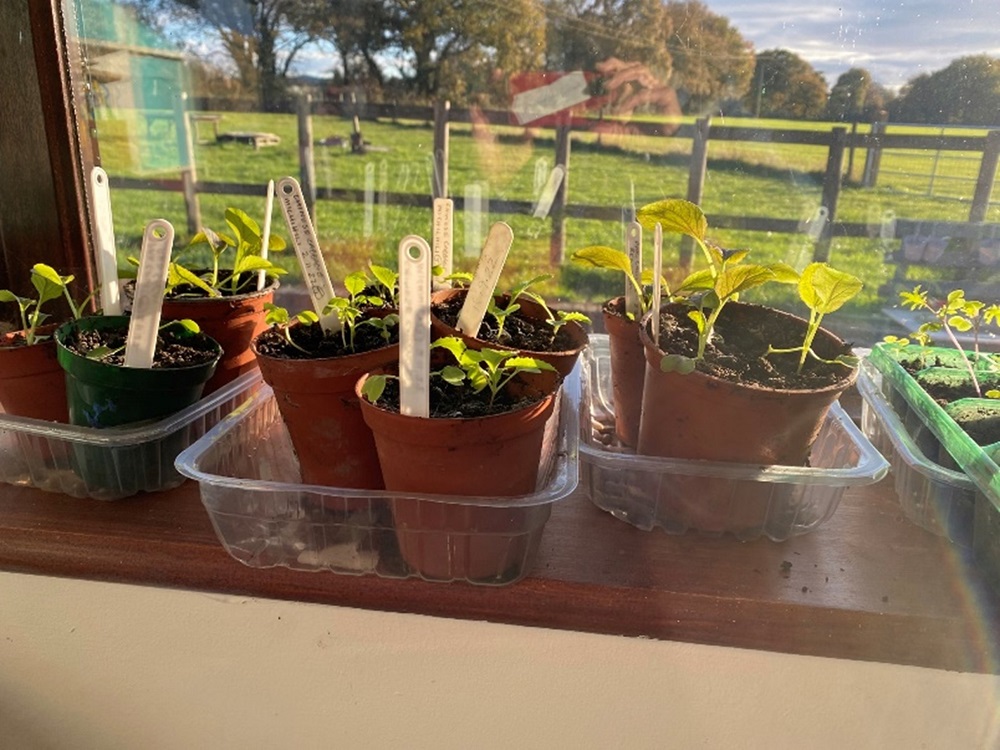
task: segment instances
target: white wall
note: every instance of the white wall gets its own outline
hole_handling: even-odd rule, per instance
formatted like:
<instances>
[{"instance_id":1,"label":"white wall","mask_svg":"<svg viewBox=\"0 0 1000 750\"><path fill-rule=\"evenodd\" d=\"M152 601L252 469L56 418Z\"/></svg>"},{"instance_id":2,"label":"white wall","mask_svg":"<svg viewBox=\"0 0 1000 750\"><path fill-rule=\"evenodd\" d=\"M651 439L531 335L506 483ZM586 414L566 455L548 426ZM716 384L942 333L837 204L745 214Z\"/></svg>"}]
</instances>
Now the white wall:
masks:
<instances>
[{"instance_id":1,"label":"white wall","mask_svg":"<svg viewBox=\"0 0 1000 750\"><path fill-rule=\"evenodd\" d=\"M923 669L374 612L335 607L0 573L0 748L42 748L369 748L687 748L696 747L851 748L997 748L1000 678Z\"/></svg>"}]
</instances>

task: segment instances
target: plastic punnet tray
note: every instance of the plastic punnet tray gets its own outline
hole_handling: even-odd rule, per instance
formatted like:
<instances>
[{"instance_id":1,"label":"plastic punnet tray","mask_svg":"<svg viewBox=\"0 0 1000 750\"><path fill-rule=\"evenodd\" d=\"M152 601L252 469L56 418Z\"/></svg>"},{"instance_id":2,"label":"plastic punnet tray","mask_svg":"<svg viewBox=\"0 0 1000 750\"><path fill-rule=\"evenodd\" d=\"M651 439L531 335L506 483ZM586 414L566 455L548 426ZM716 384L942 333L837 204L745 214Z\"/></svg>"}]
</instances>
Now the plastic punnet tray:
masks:
<instances>
[{"instance_id":1,"label":"plastic punnet tray","mask_svg":"<svg viewBox=\"0 0 1000 750\"><path fill-rule=\"evenodd\" d=\"M259 372L247 373L187 408L166 418L136 425L100 429L39 420L0 413L0 483L24 485L81 498L116 500L140 493L164 490L181 484L185 478L173 467L176 456L234 409L262 384Z\"/></svg>"},{"instance_id":2,"label":"plastic punnet tray","mask_svg":"<svg viewBox=\"0 0 1000 750\"><path fill-rule=\"evenodd\" d=\"M471 580L459 573L429 580L458 580L476 584L499 585L514 583L529 572L553 504L571 494L579 484L578 436L580 381L580 365L563 384L558 410L546 433L551 459L536 493L518 497L449 496L351 489L302 484L294 451L270 388L266 386L176 459L178 471L199 482L202 500L221 543L233 558L253 568L283 567L305 571L329 571L342 574L371 574L391 578L421 577L402 559L394 530L393 513L396 501L425 500L432 508L437 505L510 509L508 525L492 525L488 531L448 531L447 545L456 570L467 570L464 562L484 546L500 551L495 575ZM439 541L442 530L427 528L426 533ZM409 526L408 534L422 534L420 526Z\"/></svg>"},{"instance_id":3,"label":"plastic punnet tray","mask_svg":"<svg viewBox=\"0 0 1000 750\"><path fill-rule=\"evenodd\" d=\"M777 542L814 530L833 515L847 487L877 483L888 472L888 464L837 403L832 407L812 451L808 467L750 465L641 456L616 444L611 396L607 336L591 336L592 351L584 387L581 451L581 480L596 505L644 531L658 527L669 533L683 533L691 529L712 534L732 533L743 541L763 536Z\"/></svg>"},{"instance_id":4,"label":"plastic punnet tray","mask_svg":"<svg viewBox=\"0 0 1000 750\"><path fill-rule=\"evenodd\" d=\"M911 416L919 420L941 443L945 450L972 481L979 491L976 495L973 529L973 549L978 562L995 587L1000 588L1000 469L994 457L999 446L979 446L881 345L875 345L867 361L882 375L882 389L905 402Z\"/></svg>"},{"instance_id":5,"label":"plastic punnet tray","mask_svg":"<svg viewBox=\"0 0 1000 750\"><path fill-rule=\"evenodd\" d=\"M889 461L897 495L905 516L915 524L960 546L971 548L973 544L973 521L977 489L972 480L964 473L941 466L926 455L889 402L882 389L882 375L867 361L863 361L857 387L863 399L862 414L862 429L876 447Z\"/></svg>"}]
</instances>

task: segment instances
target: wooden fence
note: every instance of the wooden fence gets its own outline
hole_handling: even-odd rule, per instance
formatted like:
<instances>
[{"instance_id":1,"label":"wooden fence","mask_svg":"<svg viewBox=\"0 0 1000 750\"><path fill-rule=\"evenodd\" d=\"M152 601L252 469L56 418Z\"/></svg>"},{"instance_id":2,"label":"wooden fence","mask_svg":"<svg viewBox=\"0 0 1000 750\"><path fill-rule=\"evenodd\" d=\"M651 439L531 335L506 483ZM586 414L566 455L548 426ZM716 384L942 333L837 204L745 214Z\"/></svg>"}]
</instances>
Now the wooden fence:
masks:
<instances>
[{"instance_id":1,"label":"wooden fence","mask_svg":"<svg viewBox=\"0 0 1000 750\"><path fill-rule=\"evenodd\" d=\"M883 149L922 149L940 152L968 152L982 154L967 222L934 222L938 230L956 238L979 239L996 230L982 226L990 203L1000 157L1000 129L983 136L888 134L884 123L875 123L870 133L849 132L845 126L826 131L787 130L718 125L705 118L690 124L628 122L627 133L638 136L668 136L692 141L686 198L698 204L702 201L709 145L712 141L810 145L827 148L821 203L816 215L818 225L810 226L816 260L828 260L832 237L871 237L879 234L880 228L867 224L838 221L837 212L846 156L860 150L866 154L863 185L875 185ZM364 119L424 121L434 126L434 174L432 195L396 192L379 192L381 205L431 207L432 198L448 196L449 125L455 123L514 125L509 111L453 110L446 101L431 107L399 106L392 104L364 105ZM547 216L551 222L550 263L560 265L565 253L565 223L567 218L621 221L622 208L570 203L571 147L574 132L590 132L599 120L592 118L567 118L554 127L554 167L562 167L562 176ZM312 117L317 114L352 118L356 136L360 136L358 107L351 104L314 103L305 95L298 106L299 178L308 206L315 217L315 203L321 200L361 203L366 202L365 190L349 190L318 186L315 179ZM193 167L175 181L112 177L113 188L183 191L186 199L189 232L196 232L200 224L198 194L257 195L262 191L259 184L199 181ZM795 234L803 232L800 220L712 214L710 221L715 228ZM502 214L531 214L536 207L533 201L491 200L490 211ZM898 217L890 232L897 239L915 234L928 222ZM690 265L692 246L681 244L681 265ZM464 197L455 196L455 210L465 209ZM358 137L353 146L365 148ZM188 122L186 142L191 141Z\"/></svg>"}]
</instances>

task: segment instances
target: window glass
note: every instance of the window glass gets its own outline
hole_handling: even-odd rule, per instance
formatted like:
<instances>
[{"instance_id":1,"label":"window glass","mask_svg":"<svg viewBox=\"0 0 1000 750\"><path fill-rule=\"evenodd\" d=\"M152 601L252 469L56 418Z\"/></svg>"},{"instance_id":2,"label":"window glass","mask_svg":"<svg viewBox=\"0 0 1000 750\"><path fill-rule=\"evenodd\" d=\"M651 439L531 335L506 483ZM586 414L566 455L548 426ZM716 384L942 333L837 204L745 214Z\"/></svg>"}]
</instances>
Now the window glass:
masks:
<instances>
[{"instance_id":1,"label":"window glass","mask_svg":"<svg viewBox=\"0 0 1000 750\"><path fill-rule=\"evenodd\" d=\"M225 207L238 206L262 220L266 182L292 175L312 198L319 239L335 281L370 260L393 265L397 244L407 234L431 235L431 194L453 198L455 267L472 271L489 224L505 220L516 234L501 286L550 273L538 290L570 307L590 309L625 289L621 277L573 263L572 252L592 244L624 248L625 225L639 206L668 197L697 201L709 216L709 237L725 249L748 248L758 262L783 262L800 269L817 258L860 276L864 291L826 324L863 345L909 328L914 320L900 315L898 292L919 283L938 292L959 286L987 302L1000 299L1000 194L995 187L1000 117L1000 4L933 0L891 4L669 0L256 0L67 0L68 29L84 63L75 76L81 117L94 135L86 163L102 166L110 175L116 241L122 267L138 251L143 225L153 218L168 218L184 242L199 225L222 226ZM670 233L664 247L664 275L674 284L704 260ZM752 298L804 313L793 286L758 289ZM450 120L447 148L435 136L435 118ZM289 253L287 291L301 277ZM646 264L651 261L651 232L646 232ZM285 230L275 209L275 232Z\"/></svg>"}]
</instances>

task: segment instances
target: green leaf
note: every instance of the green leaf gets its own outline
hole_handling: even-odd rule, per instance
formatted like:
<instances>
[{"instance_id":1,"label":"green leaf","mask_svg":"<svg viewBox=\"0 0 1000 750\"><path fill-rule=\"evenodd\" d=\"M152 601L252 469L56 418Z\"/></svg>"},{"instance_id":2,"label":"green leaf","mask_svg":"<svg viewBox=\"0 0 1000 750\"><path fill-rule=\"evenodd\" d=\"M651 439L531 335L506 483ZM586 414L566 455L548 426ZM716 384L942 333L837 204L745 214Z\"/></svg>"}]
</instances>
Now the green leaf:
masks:
<instances>
[{"instance_id":1,"label":"green leaf","mask_svg":"<svg viewBox=\"0 0 1000 750\"><path fill-rule=\"evenodd\" d=\"M510 299L515 300L523 294L529 287L552 278L552 274L542 274L520 283L513 288L510 293Z\"/></svg>"},{"instance_id":2,"label":"green leaf","mask_svg":"<svg viewBox=\"0 0 1000 750\"><path fill-rule=\"evenodd\" d=\"M800 279L800 274L794 268L787 264L782 262L767 265L767 267L774 273L774 281L785 284L797 284Z\"/></svg>"},{"instance_id":3,"label":"green leaf","mask_svg":"<svg viewBox=\"0 0 1000 750\"><path fill-rule=\"evenodd\" d=\"M374 375L369 375L362 386L361 393L372 404L376 404L383 394L386 386L387 376L378 374Z\"/></svg>"},{"instance_id":4,"label":"green leaf","mask_svg":"<svg viewBox=\"0 0 1000 750\"><path fill-rule=\"evenodd\" d=\"M344 280L345 288L352 297L357 295L363 291L368 285L368 278L362 271L356 271L347 275Z\"/></svg>"},{"instance_id":5,"label":"green leaf","mask_svg":"<svg viewBox=\"0 0 1000 750\"><path fill-rule=\"evenodd\" d=\"M971 322L965 318L960 316L953 316L948 319L948 325L955 330L959 332L966 332L972 329L973 326Z\"/></svg>"},{"instance_id":6,"label":"green leaf","mask_svg":"<svg viewBox=\"0 0 1000 750\"><path fill-rule=\"evenodd\" d=\"M631 276L631 266L628 256L622 251L605 246L595 246L586 247L576 251L571 256L571 260L580 265L612 270L617 270Z\"/></svg>"},{"instance_id":7,"label":"green leaf","mask_svg":"<svg viewBox=\"0 0 1000 750\"><path fill-rule=\"evenodd\" d=\"M289 312L284 308L271 303L265 303L263 307L265 311L265 323L272 326L279 325L287 325L289 321Z\"/></svg>"},{"instance_id":8,"label":"green leaf","mask_svg":"<svg viewBox=\"0 0 1000 750\"><path fill-rule=\"evenodd\" d=\"M440 338L436 340L431 344L431 349L440 348L450 352L454 357L456 361L461 362L467 348L463 341L459 337L450 336Z\"/></svg>"},{"instance_id":9,"label":"green leaf","mask_svg":"<svg viewBox=\"0 0 1000 750\"><path fill-rule=\"evenodd\" d=\"M296 319L303 325L311 325L319 322L320 318L313 310L303 310L296 315Z\"/></svg>"},{"instance_id":10,"label":"green leaf","mask_svg":"<svg viewBox=\"0 0 1000 750\"><path fill-rule=\"evenodd\" d=\"M106 346L101 346L93 349L86 353L86 358L93 360L101 360L114 353L115 350Z\"/></svg>"},{"instance_id":11,"label":"green leaf","mask_svg":"<svg viewBox=\"0 0 1000 750\"><path fill-rule=\"evenodd\" d=\"M679 233L687 235L704 242L706 238L708 226L707 219L701 208L695 204L683 199L668 199L655 202L642 207L637 211L637 219L644 228L652 231L658 222L662 227L663 231Z\"/></svg>"},{"instance_id":12,"label":"green leaf","mask_svg":"<svg viewBox=\"0 0 1000 750\"><path fill-rule=\"evenodd\" d=\"M696 367L696 361L692 358L680 355L670 354L665 356L661 359L660 366L661 371L666 372L675 372L682 375L692 373Z\"/></svg>"},{"instance_id":13,"label":"green leaf","mask_svg":"<svg viewBox=\"0 0 1000 750\"><path fill-rule=\"evenodd\" d=\"M520 370L537 372L546 371L555 371L555 368L549 363L543 360L536 358L524 356L514 356L508 358L503 364L505 369L510 368L516 368Z\"/></svg>"},{"instance_id":14,"label":"green leaf","mask_svg":"<svg viewBox=\"0 0 1000 750\"><path fill-rule=\"evenodd\" d=\"M860 279L848 273L835 269L827 264L817 262L809 265L803 272L799 281L799 293L801 298L810 309L824 315L836 311L861 291L863 284Z\"/></svg>"},{"instance_id":15,"label":"green leaf","mask_svg":"<svg viewBox=\"0 0 1000 750\"><path fill-rule=\"evenodd\" d=\"M178 326L191 334L197 334L201 332L200 326L193 319L180 319L178 320L168 321L163 327L165 328L169 326Z\"/></svg>"},{"instance_id":16,"label":"green leaf","mask_svg":"<svg viewBox=\"0 0 1000 750\"><path fill-rule=\"evenodd\" d=\"M284 238L279 235L271 234L268 239L268 252L280 252L287 249L287 244Z\"/></svg>"},{"instance_id":17,"label":"green leaf","mask_svg":"<svg viewBox=\"0 0 1000 750\"><path fill-rule=\"evenodd\" d=\"M256 255L248 255L241 258L232 271L236 274L260 270L266 270L278 274L284 273L284 269L280 269L276 267L268 260Z\"/></svg>"},{"instance_id":18,"label":"green leaf","mask_svg":"<svg viewBox=\"0 0 1000 750\"><path fill-rule=\"evenodd\" d=\"M219 291L213 288L200 277L196 274L175 262L171 262L168 267L168 275L167 288L170 289L184 283L191 285L203 291L210 297L217 297L221 296Z\"/></svg>"},{"instance_id":19,"label":"green leaf","mask_svg":"<svg viewBox=\"0 0 1000 750\"><path fill-rule=\"evenodd\" d=\"M31 301L20 297L5 289L0 291L0 302L13 302L19 304Z\"/></svg>"},{"instance_id":20,"label":"green leaf","mask_svg":"<svg viewBox=\"0 0 1000 750\"><path fill-rule=\"evenodd\" d=\"M39 306L45 302L58 298L62 295L65 284L62 277L50 267L44 264L38 263L33 266L31 273L31 281L38 293L38 304Z\"/></svg>"},{"instance_id":21,"label":"green leaf","mask_svg":"<svg viewBox=\"0 0 1000 750\"><path fill-rule=\"evenodd\" d=\"M262 237L261 229L254 219L250 217L247 213L237 208L227 208L225 212L225 219L227 223L241 243L245 243L255 248L255 251L259 252L260 244Z\"/></svg>"},{"instance_id":22,"label":"green leaf","mask_svg":"<svg viewBox=\"0 0 1000 750\"><path fill-rule=\"evenodd\" d=\"M491 370L496 370L507 360L514 357L513 352L487 348L478 351L478 360L486 364Z\"/></svg>"},{"instance_id":23,"label":"green leaf","mask_svg":"<svg viewBox=\"0 0 1000 750\"><path fill-rule=\"evenodd\" d=\"M715 282L715 291L721 300L727 300L735 295L752 288L757 287L774 280L774 272L768 267L757 265L745 265L747 266L726 267L717 275Z\"/></svg>"},{"instance_id":24,"label":"green leaf","mask_svg":"<svg viewBox=\"0 0 1000 750\"><path fill-rule=\"evenodd\" d=\"M394 290L397 284L398 278L398 273L387 267L370 263L369 267L376 281L384 287L390 290Z\"/></svg>"},{"instance_id":25,"label":"green leaf","mask_svg":"<svg viewBox=\"0 0 1000 750\"><path fill-rule=\"evenodd\" d=\"M454 386L460 386L465 382L466 376L466 372L460 367L453 365L448 365L441 370L439 374L445 381Z\"/></svg>"}]
</instances>

